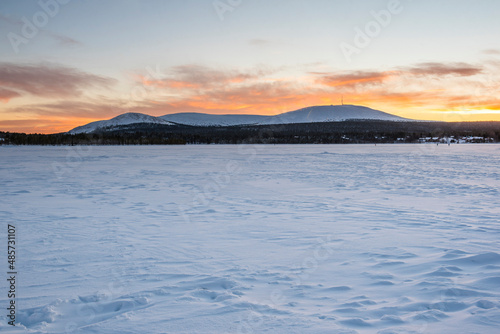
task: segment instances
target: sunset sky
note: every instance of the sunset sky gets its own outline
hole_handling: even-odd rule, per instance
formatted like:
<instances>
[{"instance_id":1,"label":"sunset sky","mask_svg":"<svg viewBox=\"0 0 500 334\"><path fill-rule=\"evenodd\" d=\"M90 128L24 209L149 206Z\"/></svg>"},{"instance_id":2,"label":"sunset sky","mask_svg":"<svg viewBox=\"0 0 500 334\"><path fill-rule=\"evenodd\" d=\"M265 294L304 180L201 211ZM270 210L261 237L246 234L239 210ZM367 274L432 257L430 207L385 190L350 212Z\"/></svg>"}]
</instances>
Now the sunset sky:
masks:
<instances>
[{"instance_id":1,"label":"sunset sky","mask_svg":"<svg viewBox=\"0 0 500 334\"><path fill-rule=\"evenodd\" d=\"M125 112L139 112L155 116L181 112L199 112L219 114L254 114L273 115L313 105L338 104L343 94L345 104L359 104L408 118L447 121L500 120L500 0L469 1L461 0L371 0L367 1L329 0L171 0L144 1L119 0L2 0L0 4L0 131L52 133L61 132L92 121L111 118Z\"/></svg>"}]
</instances>

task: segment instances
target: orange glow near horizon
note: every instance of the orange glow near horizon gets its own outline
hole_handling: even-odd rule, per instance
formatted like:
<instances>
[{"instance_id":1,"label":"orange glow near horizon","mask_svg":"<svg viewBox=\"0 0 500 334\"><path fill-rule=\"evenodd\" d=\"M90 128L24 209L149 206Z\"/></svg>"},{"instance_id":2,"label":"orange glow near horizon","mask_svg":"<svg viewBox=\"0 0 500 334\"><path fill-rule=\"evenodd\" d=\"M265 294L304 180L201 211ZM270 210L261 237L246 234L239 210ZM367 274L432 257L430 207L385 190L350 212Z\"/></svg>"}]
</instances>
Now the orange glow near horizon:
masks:
<instances>
[{"instance_id":1,"label":"orange glow near horizon","mask_svg":"<svg viewBox=\"0 0 500 334\"><path fill-rule=\"evenodd\" d=\"M37 134L52 134L66 132L78 126L90 123L102 119L80 118L65 119L57 118L41 118L37 119L15 120L0 121L0 131L11 132Z\"/></svg>"},{"instance_id":2,"label":"orange glow near horizon","mask_svg":"<svg viewBox=\"0 0 500 334\"><path fill-rule=\"evenodd\" d=\"M396 97L389 101L368 101L364 102L361 96L352 96L345 104L361 105L403 117L418 120L454 122L493 121L500 121L500 110L489 110L485 108L475 107L465 111L457 110L429 110L419 107L411 107L402 108L401 104L410 100L404 97ZM181 103L182 107L187 107L188 112L197 112L211 114L244 114L267 115L271 116L315 105L339 105L338 101L330 96L307 97L303 96L296 100L290 97L285 110L283 105L278 112L275 104L271 105L264 104L254 105L241 103L225 103L192 101L187 103ZM92 118L76 116L72 118L50 117L20 120L0 120L0 131L30 133L38 133L47 134L65 132L82 125L95 121L112 118L120 114L111 117L103 118ZM177 113L178 111L159 113L155 111L151 116L160 116L172 113Z\"/></svg>"},{"instance_id":3,"label":"orange glow near horizon","mask_svg":"<svg viewBox=\"0 0 500 334\"><path fill-rule=\"evenodd\" d=\"M108 120L125 113L138 113L154 116L183 113L277 115L311 106L334 105L346 104L363 106L409 119L436 121L500 121L500 49L496 32L500 22L493 14L500 8L500 2L483 6L432 2L400 5L401 17L390 24L383 23L389 6L371 1L319 1L313 5L290 1L285 4L269 1L257 1L249 7L233 12L235 1L227 0L223 16L218 6L191 6L189 1L164 1L145 4L123 1L117 6L111 1L82 1L69 6L65 14L54 19L49 30L41 29L36 38L3 38L0 63L0 131L35 133L59 133L99 120ZM4 1L0 10L0 29L11 36L23 35L27 28L24 19L48 13L49 9L21 5L19 1ZM95 14L95 30L85 26L87 10ZM380 33L373 30L372 23L380 27Z\"/></svg>"},{"instance_id":4,"label":"orange glow near horizon","mask_svg":"<svg viewBox=\"0 0 500 334\"><path fill-rule=\"evenodd\" d=\"M199 66L182 66L173 69L173 74L153 79L143 75L136 75L129 91L142 93L136 95L129 93L113 99L109 97L105 99L88 91L90 97L87 101L83 96L80 100L62 99L47 100L44 96L38 97L33 94L18 94L4 89L5 102L0 107L7 112L0 112L0 131L35 133L54 133L65 132L90 122L110 119L124 113L134 112L157 116L186 112L195 112L211 114L239 114L276 115L316 105L340 105L342 95L345 104L360 105L410 119L453 122L468 121L500 121L500 102L493 93L500 89L497 79L467 78L476 75L477 70L471 71L469 65L424 64L404 71L389 70L383 71L344 71L337 74L318 72L301 73L297 76L272 72L268 76L259 69L252 69L245 72L234 70L220 70ZM54 85L54 89L59 89L59 85ZM6 100L13 95L12 101ZM42 69L49 72L53 69Z\"/></svg>"}]
</instances>

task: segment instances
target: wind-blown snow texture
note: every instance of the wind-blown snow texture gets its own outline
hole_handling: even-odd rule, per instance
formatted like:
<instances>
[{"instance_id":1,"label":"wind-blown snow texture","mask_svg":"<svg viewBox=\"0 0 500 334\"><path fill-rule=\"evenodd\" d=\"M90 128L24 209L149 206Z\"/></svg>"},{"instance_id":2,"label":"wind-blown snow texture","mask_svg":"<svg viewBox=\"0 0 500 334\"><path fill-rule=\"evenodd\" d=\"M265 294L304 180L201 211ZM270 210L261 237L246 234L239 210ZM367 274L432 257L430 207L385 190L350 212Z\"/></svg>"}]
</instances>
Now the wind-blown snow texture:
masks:
<instances>
[{"instance_id":1,"label":"wind-blown snow texture","mask_svg":"<svg viewBox=\"0 0 500 334\"><path fill-rule=\"evenodd\" d=\"M500 210L498 204L500 180L498 145L416 145L346 145L95 147L0 147L0 220L2 224L1 249L6 249L7 223L17 225L18 272L17 326L13 328L6 323L7 281L0 280L0 331L8 333L306 333L497 333L500 326ZM7 261L5 251L3 268L6 273Z\"/></svg>"}]
</instances>

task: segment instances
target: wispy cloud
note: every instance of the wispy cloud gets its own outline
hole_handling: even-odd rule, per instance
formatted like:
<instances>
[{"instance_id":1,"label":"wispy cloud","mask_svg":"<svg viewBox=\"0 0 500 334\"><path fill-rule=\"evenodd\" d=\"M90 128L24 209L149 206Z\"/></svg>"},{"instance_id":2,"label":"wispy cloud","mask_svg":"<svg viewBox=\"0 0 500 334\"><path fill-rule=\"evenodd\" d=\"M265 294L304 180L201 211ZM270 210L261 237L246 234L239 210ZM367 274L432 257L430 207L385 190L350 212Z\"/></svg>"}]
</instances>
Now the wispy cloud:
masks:
<instances>
[{"instance_id":1,"label":"wispy cloud","mask_svg":"<svg viewBox=\"0 0 500 334\"><path fill-rule=\"evenodd\" d=\"M469 96L456 96L458 97L449 98L446 102L445 108L442 110L450 109L454 109L464 107L474 110L493 110L500 111L500 98L482 97L478 97L472 98Z\"/></svg>"},{"instance_id":2,"label":"wispy cloud","mask_svg":"<svg viewBox=\"0 0 500 334\"><path fill-rule=\"evenodd\" d=\"M382 83L397 73L390 71L383 72L369 71L355 71L353 72L338 74L312 73L320 76L318 82L331 87L340 87L338 86L348 87L352 88L358 86L377 85Z\"/></svg>"},{"instance_id":3,"label":"wispy cloud","mask_svg":"<svg viewBox=\"0 0 500 334\"><path fill-rule=\"evenodd\" d=\"M10 99L21 96L18 92L0 87L0 101L4 102L5 103L9 102Z\"/></svg>"},{"instance_id":4,"label":"wispy cloud","mask_svg":"<svg viewBox=\"0 0 500 334\"><path fill-rule=\"evenodd\" d=\"M500 49L487 49L482 51L483 54L492 55L500 55Z\"/></svg>"},{"instance_id":5,"label":"wispy cloud","mask_svg":"<svg viewBox=\"0 0 500 334\"><path fill-rule=\"evenodd\" d=\"M11 63L0 63L0 88L6 90L18 92L19 96L24 94L28 94L40 97L49 97L53 98L64 97L72 97L81 95L84 90L95 87L108 87L116 82L114 79L83 72L76 69L54 64L32 64L22 65Z\"/></svg>"},{"instance_id":6,"label":"wispy cloud","mask_svg":"<svg viewBox=\"0 0 500 334\"><path fill-rule=\"evenodd\" d=\"M438 77L447 76L457 76L462 77L473 76L481 73L482 71L481 67L465 63L456 63L448 64L433 62L423 63L404 69L403 72L418 76L434 76Z\"/></svg>"},{"instance_id":7,"label":"wispy cloud","mask_svg":"<svg viewBox=\"0 0 500 334\"><path fill-rule=\"evenodd\" d=\"M13 18L9 16L6 16L0 13L0 21L2 21L11 26L17 26L22 27L23 23L21 20Z\"/></svg>"},{"instance_id":8,"label":"wispy cloud","mask_svg":"<svg viewBox=\"0 0 500 334\"><path fill-rule=\"evenodd\" d=\"M30 114L40 116L61 116L69 118L75 117L96 118L101 118L112 117L129 111L128 107L124 106L120 101L99 101L95 100L91 101L64 100L59 102L31 105L27 105L9 109L10 113L14 114L17 113Z\"/></svg>"},{"instance_id":9,"label":"wispy cloud","mask_svg":"<svg viewBox=\"0 0 500 334\"><path fill-rule=\"evenodd\" d=\"M330 87L347 88L351 88L371 86L379 86L390 80L398 81L398 79L411 77L435 79L440 79L446 77L468 77L480 74L484 71L482 67L465 63L456 63L448 64L433 62L421 63L410 67L396 68L384 71L375 71L371 70L361 71L344 71L337 73L311 72L311 74L317 76L317 82Z\"/></svg>"},{"instance_id":10,"label":"wispy cloud","mask_svg":"<svg viewBox=\"0 0 500 334\"><path fill-rule=\"evenodd\" d=\"M59 46L66 47L72 47L82 45L80 41L65 35L58 34L44 28L37 27L39 33L43 34L44 36L49 38L55 40ZM20 19L13 17L7 16L0 14L0 22L2 22L8 26L7 30L11 30L13 32L20 32L23 27L25 23Z\"/></svg>"},{"instance_id":11,"label":"wispy cloud","mask_svg":"<svg viewBox=\"0 0 500 334\"><path fill-rule=\"evenodd\" d=\"M162 78L151 78L144 76L139 76L143 84L147 86L151 86L163 88L188 89L210 89L229 84L237 84L254 79L258 78L266 74L264 70L245 71L226 69L215 69L199 65L184 65L173 67L170 71L168 75Z\"/></svg>"},{"instance_id":12,"label":"wispy cloud","mask_svg":"<svg viewBox=\"0 0 500 334\"><path fill-rule=\"evenodd\" d=\"M262 47L272 45L273 43L272 41L265 39L255 38L250 40L249 39L249 44L253 46Z\"/></svg>"},{"instance_id":13,"label":"wispy cloud","mask_svg":"<svg viewBox=\"0 0 500 334\"><path fill-rule=\"evenodd\" d=\"M497 64L484 62L481 66L464 63L425 63L381 70L329 71L321 64L301 69L302 75L290 75L289 69L273 68L230 69L189 64L171 68L163 74L159 72L154 75L137 75L135 83L145 86L148 92L143 98L132 101L126 98L122 100L102 98L91 94L80 100L77 95L94 87L108 86L113 80L58 65L19 65L0 63L0 98L4 101L26 94L59 98L45 103L33 103L9 108L8 113L23 118L31 116L35 119L55 119L58 131L66 131L74 127L94 120L107 119L126 112L139 112L156 116L179 112L202 112L218 114L277 114L313 105L340 103L340 95L344 95L346 103L365 105L410 118L421 110L499 110L500 99L494 95L500 88L497 80L487 79L489 73L495 73ZM311 67L321 68L321 71L311 71ZM405 114L410 109L414 114Z\"/></svg>"},{"instance_id":14,"label":"wispy cloud","mask_svg":"<svg viewBox=\"0 0 500 334\"><path fill-rule=\"evenodd\" d=\"M202 66L192 65L174 67L167 78L146 83L170 92L179 91L184 92L176 98L160 99L153 102L155 111L162 104L165 108L165 113L188 111L195 111L217 113L247 113L276 114L286 109L291 110L309 105L338 103L340 94L345 94L351 103L398 108L415 108L429 106L454 106L477 97L465 94L463 87L479 87L485 71L484 66L465 63L450 63L428 62L410 66L393 68L385 70L372 70L307 72L304 78L279 77L280 70L254 71L218 70Z\"/></svg>"},{"instance_id":15,"label":"wispy cloud","mask_svg":"<svg viewBox=\"0 0 500 334\"><path fill-rule=\"evenodd\" d=\"M73 47L82 45L82 43L70 37L62 35L51 33L50 33L53 38L57 41L59 45L66 47Z\"/></svg>"}]
</instances>

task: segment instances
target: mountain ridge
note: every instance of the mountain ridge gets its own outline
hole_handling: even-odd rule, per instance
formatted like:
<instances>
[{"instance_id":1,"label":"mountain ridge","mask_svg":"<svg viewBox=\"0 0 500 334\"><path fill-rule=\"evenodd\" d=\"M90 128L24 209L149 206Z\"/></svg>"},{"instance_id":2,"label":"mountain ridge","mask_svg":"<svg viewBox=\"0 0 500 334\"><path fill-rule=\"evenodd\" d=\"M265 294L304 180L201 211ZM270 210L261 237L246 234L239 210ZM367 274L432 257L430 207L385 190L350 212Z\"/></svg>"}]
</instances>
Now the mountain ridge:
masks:
<instances>
[{"instance_id":1,"label":"mountain ridge","mask_svg":"<svg viewBox=\"0 0 500 334\"><path fill-rule=\"evenodd\" d=\"M335 122L351 120L372 120L395 121L412 121L412 120L387 113L367 107L354 105L324 105L322 106L312 106L272 116L245 114L227 114L223 115L200 113L183 113L169 114L157 117L139 113L127 113L119 115L111 119L92 122L85 125L80 126L68 131L69 134L88 133L108 128L112 129L121 126L142 123L148 123L168 125L183 125L208 127L227 126L250 125L264 125L329 122Z\"/></svg>"},{"instance_id":2,"label":"mountain ridge","mask_svg":"<svg viewBox=\"0 0 500 334\"><path fill-rule=\"evenodd\" d=\"M129 112L131 113L127 113L121 114L111 119L107 120L102 120L93 122L80 126L79 126L67 132L70 134L87 133L93 132L99 129L110 128L125 125L143 123L150 123L159 124L172 125L172 123L157 117L148 115L146 114Z\"/></svg>"}]
</instances>

